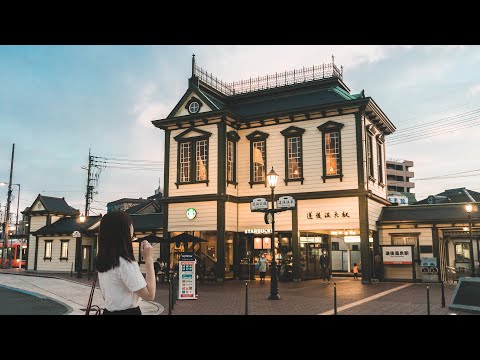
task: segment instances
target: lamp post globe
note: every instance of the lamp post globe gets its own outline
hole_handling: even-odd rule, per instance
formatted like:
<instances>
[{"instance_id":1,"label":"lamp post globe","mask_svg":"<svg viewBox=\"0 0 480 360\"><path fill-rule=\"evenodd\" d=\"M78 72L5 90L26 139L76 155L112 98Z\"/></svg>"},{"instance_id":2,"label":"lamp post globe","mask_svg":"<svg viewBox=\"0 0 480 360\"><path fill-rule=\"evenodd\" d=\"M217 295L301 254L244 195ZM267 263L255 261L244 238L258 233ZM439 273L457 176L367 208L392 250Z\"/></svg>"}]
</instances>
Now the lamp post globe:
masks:
<instances>
[{"instance_id":1,"label":"lamp post globe","mask_svg":"<svg viewBox=\"0 0 480 360\"><path fill-rule=\"evenodd\" d=\"M272 207L271 211L272 219L272 239L271 243L272 251L271 277L270 294L268 298L270 300L279 300L280 298L278 291L278 278L276 262L275 255L275 205L274 190L276 186L278 179L279 175L274 171L273 166L271 170L267 175L267 182L271 189L271 197Z\"/></svg>"}]
</instances>

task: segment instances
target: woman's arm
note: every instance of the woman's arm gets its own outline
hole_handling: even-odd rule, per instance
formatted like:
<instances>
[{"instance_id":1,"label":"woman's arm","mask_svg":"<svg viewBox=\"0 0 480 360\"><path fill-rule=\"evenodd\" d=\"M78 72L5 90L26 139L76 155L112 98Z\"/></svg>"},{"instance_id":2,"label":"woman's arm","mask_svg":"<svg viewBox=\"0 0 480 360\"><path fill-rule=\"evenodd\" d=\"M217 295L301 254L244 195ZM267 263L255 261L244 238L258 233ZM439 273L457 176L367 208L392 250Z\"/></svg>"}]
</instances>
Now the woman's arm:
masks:
<instances>
[{"instance_id":1,"label":"woman's arm","mask_svg":"<svg viewBox=\"0 0 480 360\"><path fill-rule=\"evenodd\" d=\"M135 292L138 296L145 300L149 301L154 300L156 291L156 287L155 274L153 263L153 249L151 245L146 241L141 242L141 252L145 260L146 280L147 286Z\"/></svg>"}]
</instances>

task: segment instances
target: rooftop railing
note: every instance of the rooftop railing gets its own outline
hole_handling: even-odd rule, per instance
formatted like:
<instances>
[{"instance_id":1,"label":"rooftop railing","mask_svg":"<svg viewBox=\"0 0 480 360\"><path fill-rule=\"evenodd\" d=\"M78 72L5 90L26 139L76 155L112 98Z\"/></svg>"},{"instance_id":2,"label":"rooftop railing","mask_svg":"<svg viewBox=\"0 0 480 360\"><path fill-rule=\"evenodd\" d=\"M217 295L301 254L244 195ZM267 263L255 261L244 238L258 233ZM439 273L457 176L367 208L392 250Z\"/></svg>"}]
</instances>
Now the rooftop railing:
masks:
<instances>
[{"instance_id":1,"label":"rooftop railing","mask_svg":"<svg viewBox=\"0 0 480 360\"><path fill-rule=\"evenodd\" d=\"M198 66L194 65L194 73L201 81L227 96L242 94L296 84L329 78L336 78L343 79L343 66L339 68L335 65L332 56L332 63L312 66L307 68L297 69L249 79L228 83L222 81Z\"/></svg>"}]
</instances>

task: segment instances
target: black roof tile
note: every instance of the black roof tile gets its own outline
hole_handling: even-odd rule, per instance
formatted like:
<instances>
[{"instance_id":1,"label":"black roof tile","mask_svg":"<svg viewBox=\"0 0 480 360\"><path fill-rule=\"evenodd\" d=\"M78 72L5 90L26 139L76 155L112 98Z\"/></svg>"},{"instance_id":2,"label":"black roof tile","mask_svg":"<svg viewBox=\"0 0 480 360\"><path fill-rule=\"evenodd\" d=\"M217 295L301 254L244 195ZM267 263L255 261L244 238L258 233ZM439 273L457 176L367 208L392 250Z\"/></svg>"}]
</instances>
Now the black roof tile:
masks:
<instances>
[{"instance_id":1,"label":"black roof tile","mask_svg":"<svg viewBox=\"0 0 480 360\"><path fill-rule=\"evenodd\" d=\"M434 195L430 195L433 196L440 201L436 201L436 203L442 201L443 197L447 198L442 202L458 203L471 202L473 197L475 202L480 202L480 193L475 191L464 188L455 188L453 189L447 189L441 193ZM426 198L414 204L428 204L429 197Z\"/></svg>"},{"instance_id":2,"label":"black roof tile","mask_svg":"<svg viewBox=\"0 0 480 360\"><path fill-rule=\"evenodd\" d=\"M62 218L58 220L50 225L47 225L39 229L32 234L39 235L51 235L70 234L76 231L84 232L90 227L100 220L101 220L101 216L87 216L84 222L80 222L79 217L68 217Z\"/></svg>"},{"instance_id":3,"label":"black roof tile","mask_svg":"<svg viewBox=\"0 0 480 360\"><path fill-rule=\"evenodd\" d=\"M448 203L444 204L395 206L389 206L383 207L379 220L379 223L410 222L455 222L468 220L468 214L465 209L466 203ZM479 222L480 218L479 203L472 203L476 208L472 213L472 219Z\"/></svg>"},{"instance_id":4,"label":"black roof tile","mask_svg":"<svg viewBox=\"0 0 480 360\"><path fill-rule=\"evenodd\" d=\"M135 232L149 231L163 229L163 214L153 213L155 214L131 214L132 221Z\"/></svg>"}]
</instances>

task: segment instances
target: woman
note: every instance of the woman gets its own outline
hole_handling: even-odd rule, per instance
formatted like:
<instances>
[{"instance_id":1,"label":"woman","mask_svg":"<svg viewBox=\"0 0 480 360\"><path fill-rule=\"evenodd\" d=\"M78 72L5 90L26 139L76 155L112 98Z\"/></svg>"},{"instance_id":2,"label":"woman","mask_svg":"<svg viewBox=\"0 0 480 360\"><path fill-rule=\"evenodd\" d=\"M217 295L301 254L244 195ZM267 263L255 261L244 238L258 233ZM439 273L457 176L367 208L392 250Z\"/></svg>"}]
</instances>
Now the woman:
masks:
<instances>
[{"instance_id":1,"label":"woman","mask_svg":"<svg viewBox=\"0 0 480 360\"><path fill-rule=\"evenodd\" d=\"M261 254L261 256L258 261L258 265L260 277L260 282L263 283L265 282L265 277L268 266L268 262L265 256L265 254Z\"/></svg>"},{"instance_id":2,"label":"woman","mask_svg":"<svg viewBox=\"0 0 480 360\"><path fill-rule=\"evenodd\" d=\"M98 237L98 254L96 260L96 268L98 272L100 287L105 303L104 315L141 315L140 305L141 299L148 300L153 300L155 296L156 286L153 262L153 247L146 241L142 241L140 249L145 261L146 280L143 276L133 254L132 242L134 231L131 219L127 213L120 211L108 212L101 220Z\"/></svg>"}]
</instances>

